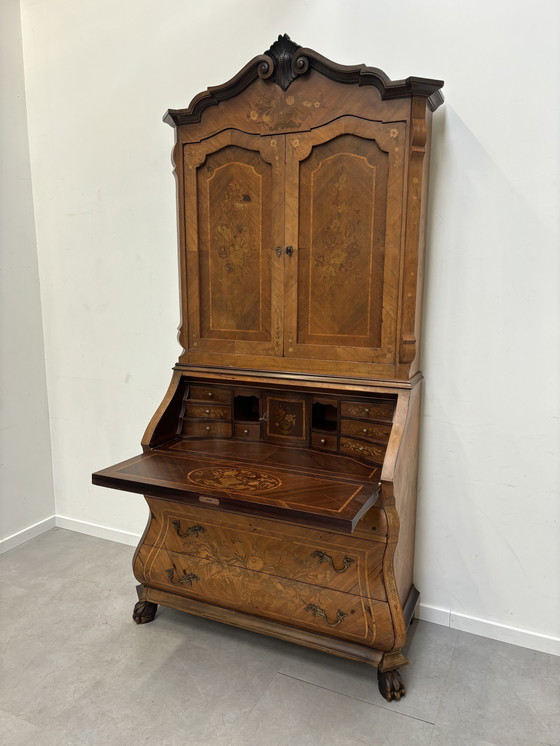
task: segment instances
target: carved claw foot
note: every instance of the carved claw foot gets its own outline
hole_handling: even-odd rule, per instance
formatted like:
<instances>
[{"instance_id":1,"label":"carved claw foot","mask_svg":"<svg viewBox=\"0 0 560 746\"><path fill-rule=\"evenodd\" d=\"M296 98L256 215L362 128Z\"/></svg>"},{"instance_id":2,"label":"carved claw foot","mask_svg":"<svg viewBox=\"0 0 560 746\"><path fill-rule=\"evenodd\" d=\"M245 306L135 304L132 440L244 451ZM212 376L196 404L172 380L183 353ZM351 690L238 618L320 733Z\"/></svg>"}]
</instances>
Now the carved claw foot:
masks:
<instances>
[{"instance_id":1,"label":"carved claw foot","mask_svg":"<svg viewBox=\"0 0 560 746\"><path fill-rule=\"evenodd\" d=\"M381 695L388 701L396 700L397 701L407 693L400 678L399 669L394 669L389 671L383 672L378 669L378 684Z\"/></svg>"},{"instance_id":2,"label":"carved claw foot","mask_svg":"<svg viewBox=\"0 0 560 746\"><path fill-rule=\"evenodd\" d=\"M153 621L157 610L157 604L144 600L139 600L135 605L133 613L133 619L138 624L144 624Z\"/></svg>"}]
</instances>

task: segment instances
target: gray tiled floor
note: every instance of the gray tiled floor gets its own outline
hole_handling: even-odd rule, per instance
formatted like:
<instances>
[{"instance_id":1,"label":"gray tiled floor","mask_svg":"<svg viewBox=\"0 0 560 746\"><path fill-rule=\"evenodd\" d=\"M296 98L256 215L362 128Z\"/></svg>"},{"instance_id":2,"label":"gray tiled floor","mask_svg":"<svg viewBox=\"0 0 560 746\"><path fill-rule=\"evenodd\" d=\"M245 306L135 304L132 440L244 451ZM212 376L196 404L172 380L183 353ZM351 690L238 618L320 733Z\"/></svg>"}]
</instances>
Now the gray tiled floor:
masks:
<instances>
[{"instance_id":1,"label":"gray tiled floor","mask_svg":"<svg viewBox=\"0 0 560 746\"><path fill-rule=\"evenodd\" d=\"M122 746L148 744L155 746L299 746L410 745L417 746L560 746L560 659L422 622L413 624L409 642L410 667L403 671L409 694L399 703L386 703L377 692L375 672L368 667L163 608L152 625L136 626L131 619L136 584L130 572L131 548L57 528L0 557L0 578L2 642L2 674L0 684L0 739L3 746Z\"/></svg>"}]
</instances>

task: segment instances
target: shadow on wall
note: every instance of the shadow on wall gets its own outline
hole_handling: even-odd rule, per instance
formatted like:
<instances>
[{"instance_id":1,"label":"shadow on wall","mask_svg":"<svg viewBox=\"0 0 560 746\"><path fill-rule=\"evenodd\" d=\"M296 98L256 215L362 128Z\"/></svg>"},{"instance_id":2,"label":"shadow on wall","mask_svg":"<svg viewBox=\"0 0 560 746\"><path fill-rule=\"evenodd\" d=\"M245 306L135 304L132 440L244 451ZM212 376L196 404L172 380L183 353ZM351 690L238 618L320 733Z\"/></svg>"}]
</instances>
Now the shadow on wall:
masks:
<instances>
[{"instance_id":1,"label":"shadow on wall","mask_svg":"<svg viewBox=\"0 0 560 746\"><path fill-rule=\"evenodd\" d=\"M546 507L560 479L550 454L551 443L560 441L554 409L559 407L544 392L558 390L551 379L558 367L559 349L551 349L551 326L560 315L554 295L547 293L553 229L545 210L538 213L530 192L522 193L480 143L454 109L447 104L434 120L424 314L423 371L426 377L421 441L416 569L424 603L517 625L512 594L529 619L531 603L540 603L534 539L527 538L527 501L536 494L543 499L533 504L533 522L546 523ZM529 381L538 376L540 387L529 389ZM558 567L560 550L556 549L557 558L547 558Z\"/></svg>"}]
</instances>

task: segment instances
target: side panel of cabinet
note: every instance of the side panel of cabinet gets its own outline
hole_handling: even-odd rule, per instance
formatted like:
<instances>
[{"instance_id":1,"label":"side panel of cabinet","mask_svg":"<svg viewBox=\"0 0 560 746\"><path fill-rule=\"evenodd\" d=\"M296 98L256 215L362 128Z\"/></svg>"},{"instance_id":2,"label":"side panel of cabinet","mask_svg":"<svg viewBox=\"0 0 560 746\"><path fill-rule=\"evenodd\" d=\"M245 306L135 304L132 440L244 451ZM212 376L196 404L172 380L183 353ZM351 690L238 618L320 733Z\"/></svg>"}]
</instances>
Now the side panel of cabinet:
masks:
<instances>
[{"instance_id":1,"label":"side panel of cabinet","mask_svg":"<svg viewBox=\"0 0 560 746\"><path fill-rule=\"evenodd\" d=\"M188 309L189 326L188 347L190 351L203 354L282 355L283 262L274 249L283 245L284 138L264 137L228 130L201 142L184 145L185 227Z\"/></svg>"},{"instance_id":2,"label":"side panel of cabinet","mask_svg":"<svg viewBox=\"0 0 560 746\"><path fill-rule=\"evenodd\" d=\"M285 356L293 358L391 364L395 359L400 249L402 240L403 184L403 164L405 141L405 125L399 122L386 124L350 117L343 117L314 131L286 136L286 243L293 245L293 253L286 258Z\"/></svg>"}]
</instances>

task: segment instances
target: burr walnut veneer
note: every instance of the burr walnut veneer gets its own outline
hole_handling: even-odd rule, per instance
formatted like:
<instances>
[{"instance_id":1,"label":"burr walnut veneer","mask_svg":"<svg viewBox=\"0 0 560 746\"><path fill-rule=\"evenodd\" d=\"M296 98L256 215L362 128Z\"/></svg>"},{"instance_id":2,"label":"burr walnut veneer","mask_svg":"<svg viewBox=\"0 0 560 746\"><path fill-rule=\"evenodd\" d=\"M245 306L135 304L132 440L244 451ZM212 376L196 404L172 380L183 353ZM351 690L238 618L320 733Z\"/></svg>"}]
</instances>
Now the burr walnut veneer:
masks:
<instances>
[{"instance_id":1,"label":"burr walnut veneer","mask_svg":"<svg viewBox=\"0 0 560 746\"><path fill-rule=\"evenodd\" d=\"M168 391L145 433L141 455L93 474L95 484L145 494L151 517L134 559L134 573L141 584L133 618L139 623L153 621L158 603L374 665L382 694L389 700L405 694L397 669L407 662L401 652L418 594L412 583L421 377L418 367L422 273L431 116L442 101L441 82L414 77L394 82L376 68L337 65L283 36L225 84L198 95L187 109L168 111L164 120L176 128L174 160L177 179L182 313L180 340L183 348Z\"/></svg>"}]
</instances>

